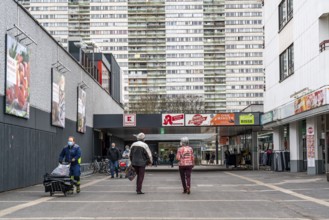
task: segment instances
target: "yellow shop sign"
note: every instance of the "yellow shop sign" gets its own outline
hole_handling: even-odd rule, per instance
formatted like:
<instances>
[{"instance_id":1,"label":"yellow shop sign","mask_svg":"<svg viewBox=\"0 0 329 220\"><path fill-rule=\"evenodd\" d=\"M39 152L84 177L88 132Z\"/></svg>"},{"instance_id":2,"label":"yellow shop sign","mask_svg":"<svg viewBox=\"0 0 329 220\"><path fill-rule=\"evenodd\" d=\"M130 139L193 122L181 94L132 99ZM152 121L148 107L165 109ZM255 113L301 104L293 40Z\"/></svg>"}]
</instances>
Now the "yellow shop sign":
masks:
<instances>
[{"instance_id":1,"label":"yellow shop sign","mask_svg":"<svg viewBox=\"0 0 329 220\"><path fill-rule=\"evenodd\" d=\"M239 118L239 124L242 125L254 125L255 123L254 115L253 114L249 114L247 115L240 115Z\"/></svg>"}]
</instances>

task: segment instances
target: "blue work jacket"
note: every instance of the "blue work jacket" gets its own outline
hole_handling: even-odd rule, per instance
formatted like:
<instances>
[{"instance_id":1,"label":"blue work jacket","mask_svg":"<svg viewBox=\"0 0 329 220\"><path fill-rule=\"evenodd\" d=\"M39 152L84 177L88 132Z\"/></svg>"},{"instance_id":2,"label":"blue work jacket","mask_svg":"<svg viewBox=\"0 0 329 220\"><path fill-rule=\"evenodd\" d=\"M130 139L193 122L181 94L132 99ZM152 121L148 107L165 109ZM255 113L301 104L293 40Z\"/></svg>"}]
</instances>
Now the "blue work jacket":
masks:
<instances>
[{"instance_id":1,"label":"blue work jacket","mask_svg":"<svg viewBox=\"0 0 329 220\"><path fill-rule=\"evenodd\" d=\"M67 146L63 148L62 152L61 152L59 157L59 161L62 162L65 160L65 162L71 162L71 166L77 165L81 163L81 151L79 145L75 144L72 146ZM74 157L75 159L75 161L73 163L72 160Z\"/></svg>"}]
</instances>

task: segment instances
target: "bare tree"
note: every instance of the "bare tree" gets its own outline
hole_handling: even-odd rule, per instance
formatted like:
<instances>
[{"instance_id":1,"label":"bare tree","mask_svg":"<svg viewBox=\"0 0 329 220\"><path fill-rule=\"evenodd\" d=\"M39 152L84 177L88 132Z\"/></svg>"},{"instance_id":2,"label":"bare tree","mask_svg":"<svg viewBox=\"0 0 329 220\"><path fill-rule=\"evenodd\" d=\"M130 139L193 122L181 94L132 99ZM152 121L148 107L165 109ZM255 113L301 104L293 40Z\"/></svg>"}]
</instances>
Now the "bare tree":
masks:
<instances>
[{"instance_id":1,"label":"bare tree","mask_svg":"<svg viewBox=\"0 0 329 220\"><path fill-rule=\"evenodd\" d=\"M162 95L154 94L149 93L151 94L145 94L138 96L138 100L130 100L130 102L125 104L125 112L141 114L153 114L160 113L162 108L163 108L165 101L166 100L160 96Z\"/></svg>"},{"instance_id":2,"label":"bare tree","mask_svg":"<svg viewBox=\"0 0 329 220\"><path fill-rule=\"evenodd\" d=\"M179 94L181 95L170 96L166 98L166 113L203 113L204 111L204 101L203 97L197 95L183 94Z\"/></svg>"}]
</instances>

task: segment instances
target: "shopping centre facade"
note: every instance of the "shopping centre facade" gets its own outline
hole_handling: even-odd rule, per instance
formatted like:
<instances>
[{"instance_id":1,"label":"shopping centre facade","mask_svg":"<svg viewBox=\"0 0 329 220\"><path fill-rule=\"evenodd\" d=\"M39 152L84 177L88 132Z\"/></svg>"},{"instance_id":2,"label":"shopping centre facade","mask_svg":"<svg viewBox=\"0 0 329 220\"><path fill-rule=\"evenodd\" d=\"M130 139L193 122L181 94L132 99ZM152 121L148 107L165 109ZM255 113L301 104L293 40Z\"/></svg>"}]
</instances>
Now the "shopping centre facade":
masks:
<instances>
[{"instance_id":1,"label":"shopping centre facade","mask_svg":"<svg viewBox=\"0 0 329 220\"><path fill-rule=\"evenodd\" d=\"M291 162L290 168L291 172L307 171L308 174L320 174L328 171L329 121L329 89L328 85L329 79L329 49L329 15L329 5L327 1L308 1L276 0L274 1L265 1L264 10L265 40L264 62L266 77L266 86L264 108L262 119L263 128L273 130L273 143L274 151L289 150Z\"/></svg>"},{"instance_id":2,"label":"shopping centre facade","mask_svg":"<svg viewBox=\"0 0 329 220\"><path fill-rule=\"evenodd\" d=\"M94 140L93 119L93 114L123 114L122 104L113 98L110 92L103 88L98 79L97 69L88 72L86 66L81 65L62 47L58 43L26 10L13 0L5 0L0 2L0 51L2 51L0 59L0 180L0 191L29 186L41 182L44 174L51 171L57 164L60 151L66 145L68 136L75 136L77 144L81 146L83 152L82 163L92 161ZM103 61L104 66L108 66L109 62ZM111 67L105 67L110 71Z\"/></svg>"}]
</instances>

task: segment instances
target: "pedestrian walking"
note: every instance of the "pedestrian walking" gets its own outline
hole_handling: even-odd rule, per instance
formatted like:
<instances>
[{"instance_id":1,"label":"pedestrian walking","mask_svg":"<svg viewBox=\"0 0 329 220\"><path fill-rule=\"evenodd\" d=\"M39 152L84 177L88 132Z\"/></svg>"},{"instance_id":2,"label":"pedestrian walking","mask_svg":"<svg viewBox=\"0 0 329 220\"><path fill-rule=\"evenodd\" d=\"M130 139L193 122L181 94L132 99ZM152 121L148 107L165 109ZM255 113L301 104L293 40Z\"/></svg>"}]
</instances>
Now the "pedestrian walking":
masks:
<instances>
[{"instance_id":1,"label":"pedestrian walking","mask_svg":"<svg viewBox=\"0 0 329 220\"><path fill-rule=\"evenodd\" d=\"M142 191L142 186L144 178L145 172L145 167L148 165L152 165L152 154L150 150L148 145L144 142L145 138L145 133L141 133L136 136L137 139L138 140L131 145L130 154L130 159L131 163L137 174L136 189L137 194L144 194Z\"/></svg>"},{"instance_id":2,"label":"pedestrian walking","mask_svg":"<svg viewBox=\"0 0 329 220\"><path fill-rule=\"evenodd\" d=\"M64 147L59 156L59 163L61 163L65 161L70 163L70 172L69 174L70 178L75 180L76 182L76 193L80 193L80 178L81 172L80 168L81 158L81 151L80 146L75 143L75 139L72 135L68 138L68 142L66 146ZM72 191L68 193L73 193L73 191Z\"/></svg>"},{"instance_id":3,"label":"pedestrian walking","mask_svg":"<svg viewBox=\"0 0 329 220\"><path fill-rule=\"evenodd\" d=\"M126 169L129 165L129 159L130 149L128 144L127 146L126 144L125 149L122 155L122 160L120 160L126 164Z\"/></svg>"},{"instance_id":4,"label":"pedestrian walking","mask_svg":"<svg viewBox=\"0 0 329 220\"><path fill-rule=\"evenodd\" d=\"M179 167L179 170L182 184L183 188L183 193L185 193L190 194L191 190L191 175L192 169L194 166L194 158L193 149L189 146L189 141L187 137L182 137L180 143L180 147L177 152L176 159L180 162L178 163Z\"/></svg>"},{"instance_id":5,"label":"pedestrian walking","mask_svg":"<svg viewBox=\"0 0 329 220\"><path fill-rule=\"evenodd\" d=\"M214 164L215 158L216 158L214 153L212 153L211 156L210 160L210 164Z\"/></svg>"},{"instance_id":6,"label":"pedestrian walking","mask_svg":"<svg viewBox=\"0 0 329 220\"><path fill-rule=\"evenodd\" d=\"M118 162L121 157L120 150L119 152L118 148L117 148L115 143L112 143L111 148L110 147L107 153L107 156L109 160L109 167L111 174L111 178L114 178L114 172L116 173L116 177L118 177Z\"/></svg>"},{"instance_id":7,"label":"pedestrian walking","mask_svg":"<svg viewBox=\"0 0 329 220\"><path fill-rule=\"evenodd\" d=\"M205 157L206 161L206 164L209 164L210 158L210 154L211 153L207 152Z\"/></svg>"},{"instance_id":8,"label":"pedestrian walking","mask_svg":"<svg viewBox=\"0 0 329 220\"><path fill-rule=\"evenodd\" d=\"M158 155L156 151L155 151L153 155L153 164L156 168L158 164Z\"/></svg>"},{"instance_id":9,"label":"pedestrian walking","mask_svg":"<svg viewBox=\"0 0 329 220\"><path fill-rule=\"evenodd\" d=\"M228 167L229 169L229 164L230 152L228 148L228 146L224 152L225 156L225 161L224 161L227 169Z\"/></svg>"},{"instance_id":10,"label":"pedestrian walking","mask_svg":"<svg viewBox=\"0 0 329 220\"><path fill-rule=\"evenodd\" d=\"M175 155L172 150L169 155L169 159L171 167L173 168L174 167L173 163L174 164Z\"/></svg>"}]
</instances>

